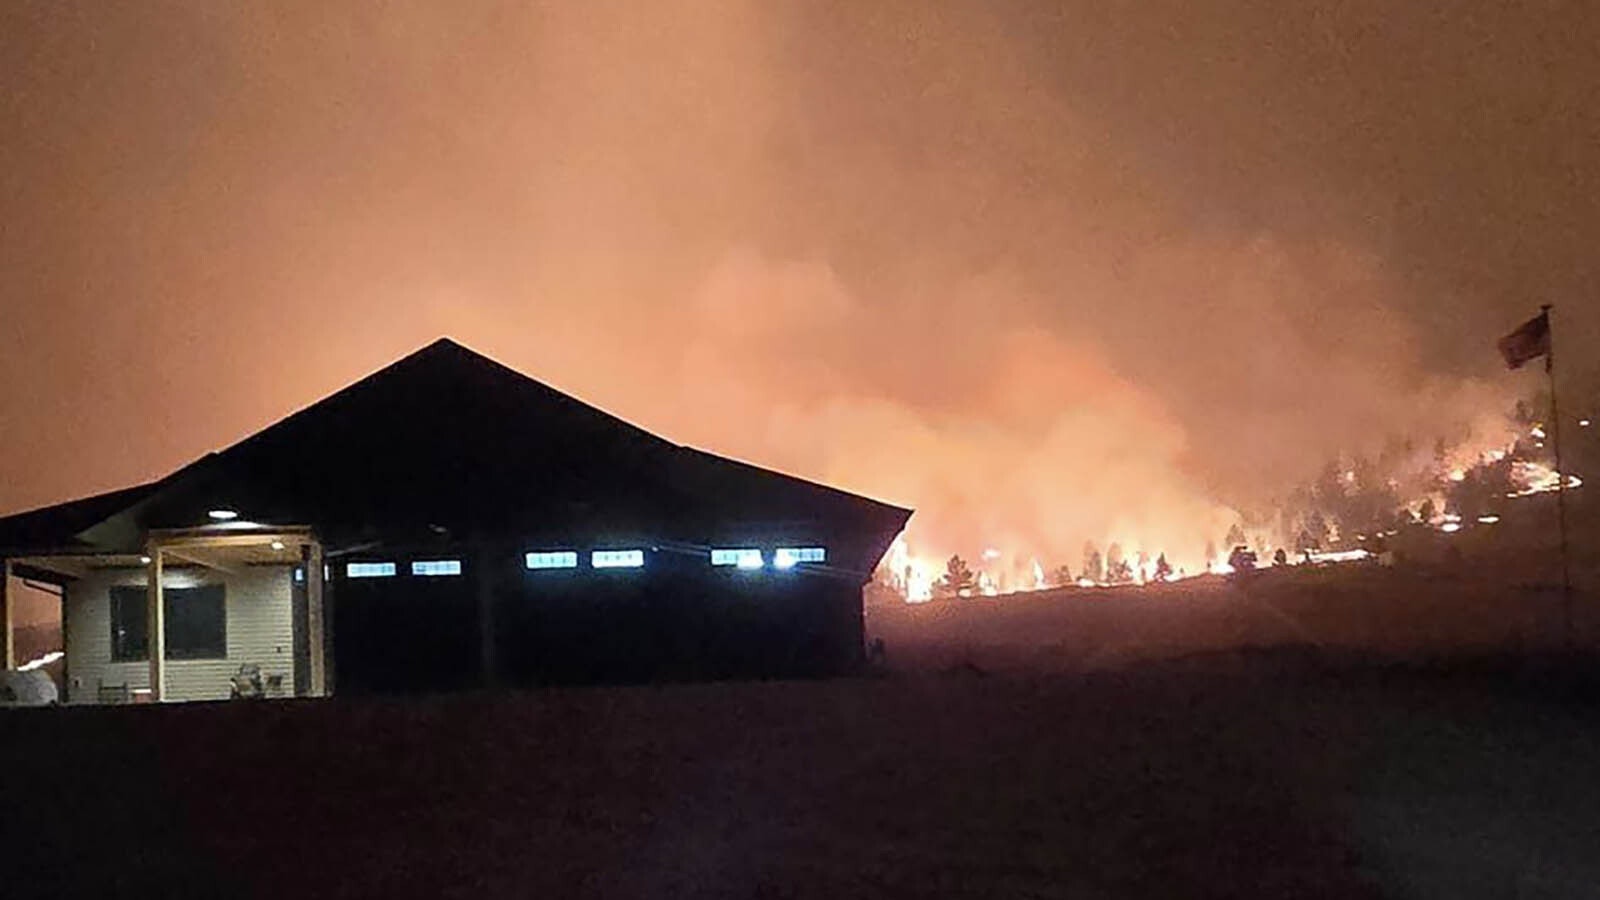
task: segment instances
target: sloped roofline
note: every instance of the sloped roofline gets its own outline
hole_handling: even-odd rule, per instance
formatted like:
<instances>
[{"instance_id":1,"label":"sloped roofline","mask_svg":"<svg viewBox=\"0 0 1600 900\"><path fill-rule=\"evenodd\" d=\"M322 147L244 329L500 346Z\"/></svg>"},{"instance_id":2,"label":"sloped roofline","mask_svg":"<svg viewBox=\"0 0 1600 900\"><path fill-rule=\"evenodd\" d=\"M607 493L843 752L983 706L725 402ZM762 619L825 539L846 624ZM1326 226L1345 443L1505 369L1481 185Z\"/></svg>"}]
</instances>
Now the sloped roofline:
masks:
<instances>
[{"instance_id":1,"label":"sloped roofline","mask_svg":"<svg viewBox=\"0 0 1600 900\"><path fill-rule=\"evenodd\" d=\"M870 505L876 513L888 517L900 517L902 526L912 510L775 470L670 441L615 414L556 389L501 362L444 336L425 346L309 404L218 452L209 453L162 478L130 487L17 513L0 519L0 549L61 549L82 545L79 536L101 524L132 511L172 487L190 480L300 421L402 368L415 365L435 354L450 352L468 355L550 395L554 401L576 405L657 444L676 457L757 476L820 492L837 500Z\"/></svg>"}]
</instances>

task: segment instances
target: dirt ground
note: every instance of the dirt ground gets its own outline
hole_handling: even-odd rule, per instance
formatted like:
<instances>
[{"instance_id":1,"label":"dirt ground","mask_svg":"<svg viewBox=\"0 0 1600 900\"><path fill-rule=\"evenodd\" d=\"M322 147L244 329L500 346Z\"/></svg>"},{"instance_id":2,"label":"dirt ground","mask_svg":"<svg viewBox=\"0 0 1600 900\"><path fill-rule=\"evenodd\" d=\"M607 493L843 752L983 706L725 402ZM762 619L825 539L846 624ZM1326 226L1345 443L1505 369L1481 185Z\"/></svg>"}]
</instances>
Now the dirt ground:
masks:
<instances>
[{"instance_id":1,"label":"dirt ground","mask_svg":"<svg viewBox=\"0 0 1600 900\"><path fill-rule=\"evenodd\" d=\"M1594 896L1600 881L1600 738L1591 679L1534 674L1515 666L1447 674L1372 668L1330 673L1263 653L1240 665L1170 664L1089 675L902 674L822 682L689 685L376 701L308 701L12 711L0 717L0 837L5 897L171 896L508 897L1567 897Z\"/></svg>"}]
</instances>

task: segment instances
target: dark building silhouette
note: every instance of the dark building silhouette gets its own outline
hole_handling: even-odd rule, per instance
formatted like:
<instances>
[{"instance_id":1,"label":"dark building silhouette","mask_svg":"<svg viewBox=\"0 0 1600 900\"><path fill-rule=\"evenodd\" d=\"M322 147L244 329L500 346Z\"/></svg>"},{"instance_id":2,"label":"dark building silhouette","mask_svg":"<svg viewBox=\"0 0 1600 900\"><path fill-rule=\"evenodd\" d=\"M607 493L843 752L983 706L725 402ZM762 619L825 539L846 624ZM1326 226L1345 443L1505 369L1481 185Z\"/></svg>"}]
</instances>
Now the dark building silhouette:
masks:
<instances>
[{"instance_id":1,"label":"dark building silhouette","mask_svg":"<svg viewBox=\"0 0 1600 900\"><path fill-rule=\"evenodd\" d=\"M496 682L513 685L819 675L849 671L863 658L861 589L910 511L669 442L444 339L225 450L209 455L159 481L0 520L0 551L13 573L63 586L68 701L147 696L162 700L225 696L240 666L260 667L270 695L443 690Z\"/></svg>"}]
</instances>

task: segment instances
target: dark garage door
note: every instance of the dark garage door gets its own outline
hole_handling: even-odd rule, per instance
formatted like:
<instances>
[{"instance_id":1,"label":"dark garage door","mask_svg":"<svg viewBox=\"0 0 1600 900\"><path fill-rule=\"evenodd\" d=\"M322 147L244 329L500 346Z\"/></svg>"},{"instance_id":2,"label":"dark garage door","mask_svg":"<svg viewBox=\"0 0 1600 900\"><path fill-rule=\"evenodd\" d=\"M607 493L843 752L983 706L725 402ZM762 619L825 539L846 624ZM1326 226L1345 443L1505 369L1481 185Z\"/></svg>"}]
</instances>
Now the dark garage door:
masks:
<instances>
[{"instance_id":1,"label":"dark garage door","mask_svg":"<svg viewBox=\"0 0 1600 900\"><path fill-rule=\"evenodd\" d=\"M432 577L413 576L404 568L394 577L349 578L335 572L334 621L336 684L339 694L452 690L477 685L479 678L479 638L474 578L470 569L460 576Z\"/></svg>"}]
</instances>

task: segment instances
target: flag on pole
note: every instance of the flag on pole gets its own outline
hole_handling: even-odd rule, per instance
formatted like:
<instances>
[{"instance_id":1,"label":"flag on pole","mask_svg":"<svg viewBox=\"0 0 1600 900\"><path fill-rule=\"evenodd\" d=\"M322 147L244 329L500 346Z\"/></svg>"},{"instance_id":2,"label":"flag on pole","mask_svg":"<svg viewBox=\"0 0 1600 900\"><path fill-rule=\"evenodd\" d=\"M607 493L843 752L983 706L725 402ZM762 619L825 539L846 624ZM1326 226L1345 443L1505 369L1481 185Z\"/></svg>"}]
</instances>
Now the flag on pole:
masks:
<instances>
[{"instance_id":1,"label":"flag on pole","mask_svg":"<svg viewBox=\"0 0 1600 900\"><path fill-rule=\"evenodd\" d=\"M1515 370L1532 360L1549 354L1551 350L1551 339L1548 315L1548 311L1543 311L1537 316L1529 320L1497 342L1497 347L1509 368Z\"/></svg>"}]
</instances>

